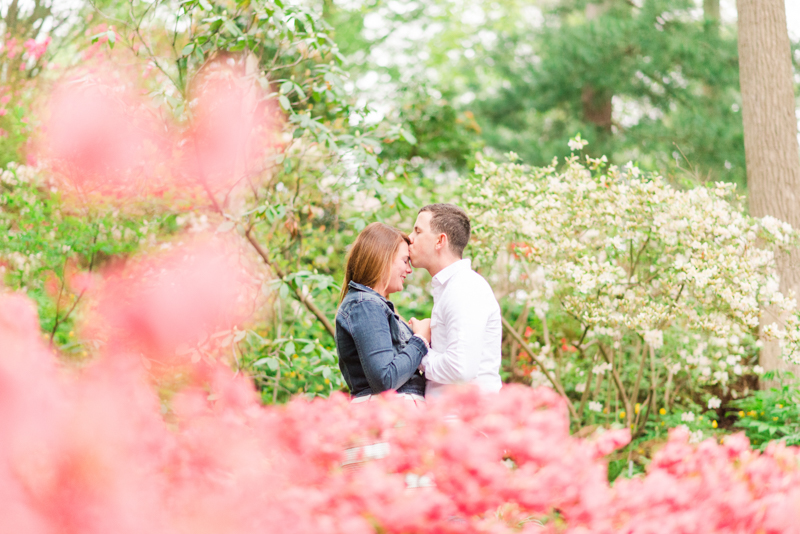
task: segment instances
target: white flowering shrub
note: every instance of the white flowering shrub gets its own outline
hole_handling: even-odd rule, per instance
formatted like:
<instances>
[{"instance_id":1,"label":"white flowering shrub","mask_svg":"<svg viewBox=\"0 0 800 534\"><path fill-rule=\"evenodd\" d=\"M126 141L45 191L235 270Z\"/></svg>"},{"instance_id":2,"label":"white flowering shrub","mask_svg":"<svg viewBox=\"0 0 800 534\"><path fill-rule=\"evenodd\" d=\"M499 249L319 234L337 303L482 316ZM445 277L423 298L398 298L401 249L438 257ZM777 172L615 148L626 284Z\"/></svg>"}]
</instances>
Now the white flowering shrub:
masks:
<instances>
[{"instance_id":1,"label":"white flowering shrub","mask_svg":"<svg viewBox=\"0 0 800 534\"><path fill-rule=\"evenodd\" d=\"M561 165L535 168L518 163L513 153L510 163L500 164L480 158L473 176L464 184L463 201L473 219L474 260L489 276L503 277L512 302L534 311L537 334L529 338L535 373L543 371L573 397L574 412L583 415L585 407L634 424L645 424L634 404L641 402L654 412L671 408L678 394L687 406L706 405L711 390L725 394L737 377L757 374L758 324L765 305L789 314L785 329L770 325L764 333L783 339L784 356L796 360L800 346L794 300L779 293L774 258L776 249L794 246L798 236L789 225L770 217L757 219L744 214L734 184L721 183L684 190L672 186L661 176L643 173L632 163L621 168L607 165L607 158L594 159L574 154ZM579 152L586 143L576 137L569 146Z\"/></svg>"}]
</instances>

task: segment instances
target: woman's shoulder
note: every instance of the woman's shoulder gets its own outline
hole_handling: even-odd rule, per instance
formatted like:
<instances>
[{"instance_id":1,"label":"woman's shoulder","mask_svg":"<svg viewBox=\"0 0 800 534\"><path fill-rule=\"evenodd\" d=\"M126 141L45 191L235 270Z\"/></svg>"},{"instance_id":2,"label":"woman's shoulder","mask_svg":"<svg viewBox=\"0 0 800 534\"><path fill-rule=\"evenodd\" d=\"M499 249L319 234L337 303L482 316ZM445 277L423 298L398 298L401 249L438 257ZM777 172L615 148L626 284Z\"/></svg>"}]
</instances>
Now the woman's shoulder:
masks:
<instances>
[{"instance_id":1,"label":"woman's shoulder","mask_svg":"<svg viewBox=\"0 0 800 534\"><path fill-rule=\"evenodd\" d=\"M357 310L372 311L391 311L388 305L382 299L375 295L366 292L356 291L350 291L345 297L339 307L337 314L346 316L351 314Z\"/></svg>"}]
</instances>

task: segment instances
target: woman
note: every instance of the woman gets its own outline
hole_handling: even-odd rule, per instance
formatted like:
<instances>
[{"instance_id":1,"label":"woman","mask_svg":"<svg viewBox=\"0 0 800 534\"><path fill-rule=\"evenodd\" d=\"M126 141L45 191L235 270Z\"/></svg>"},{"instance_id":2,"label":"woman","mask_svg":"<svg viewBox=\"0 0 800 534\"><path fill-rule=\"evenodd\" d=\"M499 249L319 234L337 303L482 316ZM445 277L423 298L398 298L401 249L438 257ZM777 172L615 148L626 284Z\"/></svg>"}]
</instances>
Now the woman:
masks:
<instances>
[{"instance_id":1,"label":"woman","mask_svg":"<svg viewBox=\"0 0 800 534\"><path fill-rule=\"evenodd\" d=\"M339 367L350 390L354 402L368 401L371 396L389 390L395 390L409 400L424 401L425 379L417 369L423 357L427 353L430 340L422 338L400 319L388 297L392 293L402 290L404 278L412 272L409 262L409 237L393 227L380 223L372 223L359 234L348 256L339 309L336 316L336 343L339 356Z\"/></svg>"}]
</instances>

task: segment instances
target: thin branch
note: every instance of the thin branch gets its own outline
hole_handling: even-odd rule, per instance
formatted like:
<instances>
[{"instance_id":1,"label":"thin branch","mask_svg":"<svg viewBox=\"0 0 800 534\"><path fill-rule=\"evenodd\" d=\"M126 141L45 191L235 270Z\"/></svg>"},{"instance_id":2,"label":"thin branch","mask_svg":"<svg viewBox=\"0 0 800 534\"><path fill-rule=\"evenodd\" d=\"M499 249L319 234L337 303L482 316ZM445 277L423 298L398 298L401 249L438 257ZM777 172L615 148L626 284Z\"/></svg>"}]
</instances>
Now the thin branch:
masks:
<instances>
[{"instance_id":1,"label":"thin branch","mask_svg":"<svg viewBox=\"0 0 800 534\"><path fill-rule=\"evenodd\" d=\"M641 352L641 360L636 380L630 398L632 402L636 403L640 389L640 386L643 375L643 371L647 357L646 359L647 344L643 344ZM639 339L639 340L641 344L641 339Z\"/></svg>"},{"instance_id":2,"label":"thin branch","mask_svg":"<svg viewBox=\"0 0 800 534\"><path fill-rule=\"evenodd\" d=\"M335 338L335 328L325 314L310 300L302 293L302 289L295 283L293 288L298 299L309 311L317 317L331 336ZM282 269L271 261L268 254L258 242L252 233L252 226L244 233L248 240L265 263L268 266L284 281L286 276Z\"/></svg>"},{"instance_id":3,"label":"thin branch","mask_svg":"<svg viewBox=\"0 0 800 534\"><path fill-rule=\"evenodd\" d=\"M606 352L603 347L602 344L598 343L598 348L600 352L603 356L607 363L609 363L612 367L612 376L616 386L619 390L622 397L623 403L626 409L626 414L630 414L631 408L630 401L625 390L618 373L611 360Z\"/></svg>"},{"instance_id":4,"label":"thin branch","mask_svg":"<svg viewBox=\"0 0 800 534\"><path fill-rule=\"evenodd\" d=\"M586 381L584 385L584 390L582 394L580 403L578 411L579 418L582 418L586 401L587 401L591 388L591 381L593 374L592 370L595 359L594 361L594 357L590 363L590 367L587 373L587 377Z\"/></svg>"},{"instance_id":5,"label":"thin branch","mask_svg":"<svg viewBox=\"0 0 800 534\"><path fill-rule=\"evenodd\" d=\"M641 248L638 252L633 264L631 268L631 274L635 276L635 271L640 259L643 252L649 243L650 239L650 235L649 234L645 242Z\"/></svg>"},{"instance_id":6,"label":"thin branch","mask_svg":"<svg viewBox=\"0 0 800 534\"><path fill-rule=\"evenodd\" d=\"M571 414L576 421L580 421L578 414L573 404L565 392L562 385L554 378L544 366L535 353L507 320L505 317L501 317L504 328L517 342L520 346L537 364L541 371L550 382L556 390L565 400Z\"/></svg>"}]
</instances>

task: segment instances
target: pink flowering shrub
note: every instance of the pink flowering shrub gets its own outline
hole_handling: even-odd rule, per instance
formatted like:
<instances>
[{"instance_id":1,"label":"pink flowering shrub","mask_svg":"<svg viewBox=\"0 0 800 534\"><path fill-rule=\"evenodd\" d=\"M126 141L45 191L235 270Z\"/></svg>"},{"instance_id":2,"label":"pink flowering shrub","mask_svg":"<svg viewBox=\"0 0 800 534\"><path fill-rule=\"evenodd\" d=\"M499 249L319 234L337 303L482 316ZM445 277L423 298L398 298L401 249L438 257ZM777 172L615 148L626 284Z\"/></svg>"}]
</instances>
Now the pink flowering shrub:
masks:
<instances>
[{"instance_id":1,"label":"pink flowering shrub","mask_svg":"<svg viewBox=\"0 0 800 534\"><path fill-rule=\"evenodd\" d=\"M33 39L29 39L24 43L24 47L29 57L35 61L38 61L46 52L53 39L49 36L47 36L40 43Z\"/></svg>"},{"instance_id":2,"label":"pink flowering shrub","mask_svg":"<svg viewBox=\"0 0 800 534\"><path fill-rule=\"evenodd\" d=\"M36 152L68 194L93 203L111 199L125 200L167 196L174 205L181 200L210 196L218 209L229 199L232 190L247 183L263 171L263 159L268 150L277 146L273 130L271 110L263 90L248 77L244 68L219 61L208 63L202 74L193 79L188 106L191 111L191 120L177 121L143 95L147 92L137 69L122 70L99 58L71 77L61 81L51 95L43 112L46 117Z\"/></svg>"},{"instance_id":3,"label":"pink flowering shrub","mask_svg":"<svg viewBox=\"0 0 800 534\"><path fill-rule=\"evenodd\" d=\"M375 402L351 405L343 394L312 402L299 398L283 406L261 406L251 380L210 359L197 362L184 385L170 400L160 400L139 357L145 352L196 334L190 322L175 320L166 327L145 320L180 312L179 305L144 296L128 311L129 298L101 305L108 320L106 354L81 372L64 370L40 339L33 305L23 296L5 295L0 298L0 516L7 531L31 533L246 533L278 530L291 533L528 532L752 532L777 533L796 532L800 521L800 473L797 449L774 446L762 454L751 450L742 435L727 437L722 445L710 440L691 446L685 433L674 432L643 478L607 483L603 456L628 441L628 431L609 431L590 440L571 437L564 401L550 389L509 386L498 395L486 398L471 390L458 391L425 409L414 409L389 395ZM233 310L230 288L194 293L202 282L212 282L218 264L194 273L185 284L178 283L178 270L160 277L174 288L170 297L214 312L193 312L192 318L224 320L225 310Z\"/></svg>"}]
</instances>

